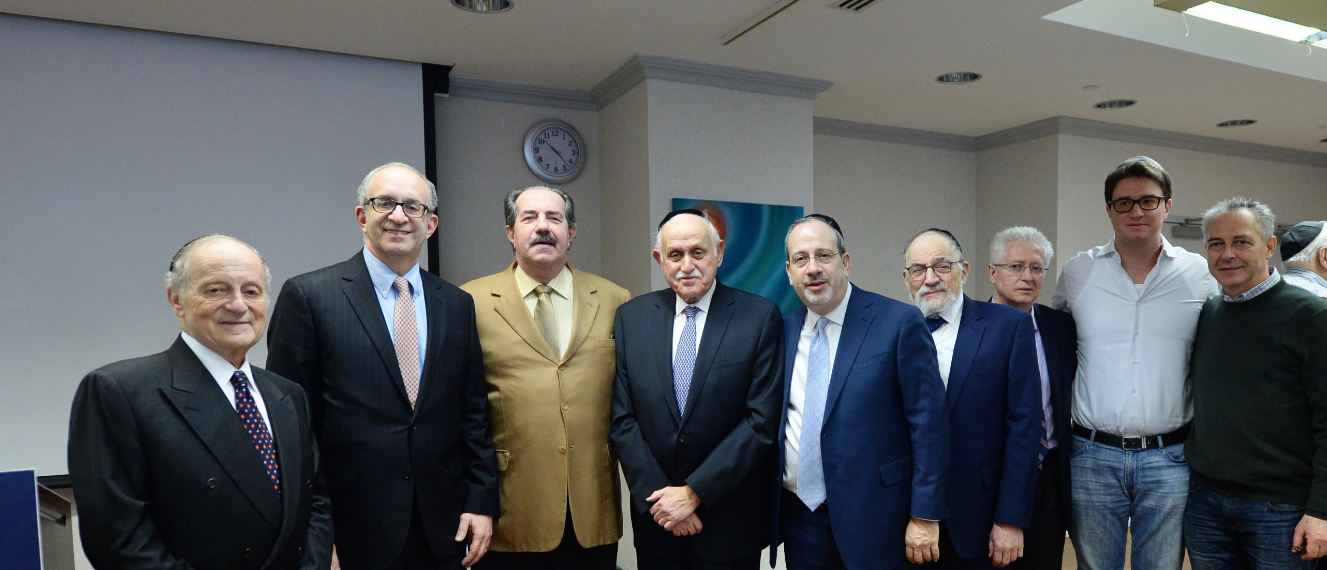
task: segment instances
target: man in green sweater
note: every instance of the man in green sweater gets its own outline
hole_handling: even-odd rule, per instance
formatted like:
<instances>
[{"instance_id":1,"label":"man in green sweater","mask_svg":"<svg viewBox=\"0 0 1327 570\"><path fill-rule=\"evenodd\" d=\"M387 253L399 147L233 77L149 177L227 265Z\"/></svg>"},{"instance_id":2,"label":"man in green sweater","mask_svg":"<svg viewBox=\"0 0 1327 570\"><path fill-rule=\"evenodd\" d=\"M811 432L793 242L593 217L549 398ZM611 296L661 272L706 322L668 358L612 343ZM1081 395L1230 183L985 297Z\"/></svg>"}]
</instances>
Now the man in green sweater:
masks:
<instances>
[{"instance_id":1,"label":"man in green sweater","mask_svg":"<svg viewBox=\"0 0 1327 570\"><path fill-rule=\"evenodd\" d=\"M1245 197L1222 201L1205 213L1202 223L1209 269L1222 287L1222 296L1208 300L1202 309L1191 360L1190 379L1195 414L1187 450L1192 482L1184 523L1184 540L1194 570L1312 569L1327 548L1327 301L1285 283L1268 262L1276 248L1275 219L1267 206Z\"/></svg>"}]
</instances>

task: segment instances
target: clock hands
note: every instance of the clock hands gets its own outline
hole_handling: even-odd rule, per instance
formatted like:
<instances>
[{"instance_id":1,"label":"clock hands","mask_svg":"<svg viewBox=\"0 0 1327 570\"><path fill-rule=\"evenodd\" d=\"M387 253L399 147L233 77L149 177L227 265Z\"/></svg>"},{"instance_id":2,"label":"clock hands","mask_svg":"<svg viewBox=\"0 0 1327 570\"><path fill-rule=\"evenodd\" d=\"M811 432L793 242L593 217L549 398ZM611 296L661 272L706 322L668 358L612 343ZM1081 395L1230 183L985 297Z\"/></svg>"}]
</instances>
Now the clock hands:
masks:
<instances>
[{"instance_id":1,"label":"clock hands","mask_svg":"<svg viewBox=\"0 0 1327 570\"><path fill-rule=\"evenodd\" d=\"M541 138L538 142L542 142L560 158L564 163L569 165L569 163L560 153L556 148L545 140Z\"/></svg>"}]
</instances>

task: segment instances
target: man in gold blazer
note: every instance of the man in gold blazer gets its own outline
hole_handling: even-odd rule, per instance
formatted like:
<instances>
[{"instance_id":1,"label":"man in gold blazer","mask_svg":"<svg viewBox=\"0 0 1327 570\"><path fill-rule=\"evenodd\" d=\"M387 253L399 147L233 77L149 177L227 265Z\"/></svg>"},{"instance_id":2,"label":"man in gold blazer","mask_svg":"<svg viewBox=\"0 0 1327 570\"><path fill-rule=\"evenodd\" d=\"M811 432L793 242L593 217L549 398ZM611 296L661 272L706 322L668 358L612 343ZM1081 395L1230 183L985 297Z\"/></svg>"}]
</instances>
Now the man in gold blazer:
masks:
<instances>
[{"instance_id":1,"label":"man in gold blazer","mask_svg":"<svg viewBox=\"0 0 1327 570\"><path fill-rule=\"evenodd\" d=\"M560 189L533 187L508 193L504 205L507 236L515 253L515 262L501 272L472 281L461 288L473 295L488 388L493 440L497 449L501 506L489 552L476 567L483 570L614 569L622 527L616 458L609 444L610 400L616 371L613 321L618 306L630 299L627 291L603 278L571 268L566 259L577 230L573 200Z\"/></svg>"}]
</instances>

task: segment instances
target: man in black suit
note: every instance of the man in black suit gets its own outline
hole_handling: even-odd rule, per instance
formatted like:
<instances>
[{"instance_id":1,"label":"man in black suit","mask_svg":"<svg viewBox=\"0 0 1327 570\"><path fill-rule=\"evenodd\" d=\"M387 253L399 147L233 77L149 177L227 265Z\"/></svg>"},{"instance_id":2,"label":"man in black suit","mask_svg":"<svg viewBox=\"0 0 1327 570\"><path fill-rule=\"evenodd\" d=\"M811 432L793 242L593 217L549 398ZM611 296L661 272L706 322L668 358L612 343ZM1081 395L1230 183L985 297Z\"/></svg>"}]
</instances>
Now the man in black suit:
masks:
<instances>
[{"instance_id":1,"label":"man in black suit","mask_svg":"<svg viewBox=\"0 0 1327 570\"><path fill-rule=\"evenodd\" d=\"M347 261L287 280L278 299L269 336L268 367L302 385L309 394L315 429L324 453L336 531L336 554L343 569L352 570L461 568L482 558L492 534L493 520L499 513L495 453L488 426L486 390L473 301L468 294L419 268L418 259L425 240L437 228L436 192L432 184L407 164L391 163L369 172L360 186L356 216L364 234L365 248ZM467 555L462 541L471 534Z\"/></svg>"},{"instance_id":2,"label":"man in black suit","mask_svg":"<svg viewBox=\"0 0 1327 570\"><path fill-rule=\"evenodd\" d=\"M1043 445L1048 450L1043 453L1033 504L1032 525L1025 533L1023 566L1031 570L1061 570L1066 533L1072 522L1070 514L1070 453L1059 450L1062 442L1072 443L1071 409L1072 383L1077 371L1076 330L1072 317L1067 313L1036 302L1054 253L1051 243L1040 231L1031 227L1017 226L1005 229L995 235L991 243L988 273L994 288L991 302L1014 307L1032 313L1041 389Z\"/></svg>"},{"instance_id":3,"label":"man in black suit","mask_svg":"<svg viewBox=\"0 0 1327 570\"><path fill-rule=\"evenodd\" d=\"M81 538L87 559L97 568L203 570L239 568L325 570L330 562L332 531L327 497L318 472L318 460L304 391L294 383L249 364L245 354L262 337L266 324L269 273L259 253L234 238L214 234L189 242L174 256L167 277L167 297L180 320L182 332L167 352L111 364L90 373L81 381L72 406L67 460L79 510Z\"/></svg>"},{"instance_id":4,"label":"man in black suit","mask_svg":"<svg viewBox=\"0 0 1327 570\"><path fill-rule=\"evenodd\" d=\"M610 435L630 488L632 525L640 570L756 569L770 529L770 496L774 492L773 453L780 414L783 380L782 320L778 307L764 298L724 286L715 279L725 246L712 223L698 210L680 210L663 218L653 254L671 288L635 298L618 309L615 324L617 374L613 396Z\"/></svg>"}]
</instances>

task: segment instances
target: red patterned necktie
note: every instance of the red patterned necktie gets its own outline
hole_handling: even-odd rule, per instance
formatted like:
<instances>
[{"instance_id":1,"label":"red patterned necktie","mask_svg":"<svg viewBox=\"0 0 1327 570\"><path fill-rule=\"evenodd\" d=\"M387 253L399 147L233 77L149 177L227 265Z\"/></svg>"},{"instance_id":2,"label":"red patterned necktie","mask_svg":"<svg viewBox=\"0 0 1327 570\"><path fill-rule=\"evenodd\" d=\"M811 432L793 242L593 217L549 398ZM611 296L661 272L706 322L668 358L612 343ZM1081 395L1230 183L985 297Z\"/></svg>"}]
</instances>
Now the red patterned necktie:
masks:
<instances>
[{"instance_id":1,"label":"red patterned necktie","mask_svg":"<svg viewBox=\"0 0 1327 570\"><path fill-rule=\"evenodd\" d=\"M262 460L279 498L281 493L278 464L273 439L260 414L254 399L250 392L246 375L242 371L236 370L230 381L235 389L235 396L236 412L244 427L250 436Z\"/></svg>"},{"instance_id":2,"label":"red patterned necktie","mask_svg":"<svg viewBox=\"0 0 1327 570\"><path fill-rule=\"evenodd\" d=\"M417 401L419 386L419 348L415 306L410 290L410 285L406 278L399 276L394 279L394 286L398 293L394 316L395 346L399 366L412 409Z\"/></svg>"}]
</instances>

